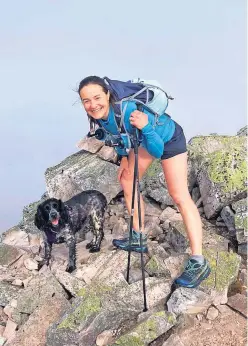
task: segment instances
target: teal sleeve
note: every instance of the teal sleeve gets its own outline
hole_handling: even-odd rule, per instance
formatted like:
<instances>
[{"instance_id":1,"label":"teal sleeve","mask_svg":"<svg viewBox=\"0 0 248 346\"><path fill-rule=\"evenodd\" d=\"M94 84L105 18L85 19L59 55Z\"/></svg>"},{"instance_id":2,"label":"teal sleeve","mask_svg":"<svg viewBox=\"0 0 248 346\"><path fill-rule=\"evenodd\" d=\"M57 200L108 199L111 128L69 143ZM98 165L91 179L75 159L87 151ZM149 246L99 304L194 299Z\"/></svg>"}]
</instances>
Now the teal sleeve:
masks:
<instances>
[{"instance_id":1,"label":"teal sleeve","mask_svg":"<svg viewBox=\"0 0 248 346\"><path fill-rule=\"evenodd\" d=\"M164 149L164 142L160 136L155 132L151 124L149 123L144 127L143 127L141 131L146 145L146 148L150 155L154 156L155 158L159 158L162 156Z\"/></svg>"}]
</instances>

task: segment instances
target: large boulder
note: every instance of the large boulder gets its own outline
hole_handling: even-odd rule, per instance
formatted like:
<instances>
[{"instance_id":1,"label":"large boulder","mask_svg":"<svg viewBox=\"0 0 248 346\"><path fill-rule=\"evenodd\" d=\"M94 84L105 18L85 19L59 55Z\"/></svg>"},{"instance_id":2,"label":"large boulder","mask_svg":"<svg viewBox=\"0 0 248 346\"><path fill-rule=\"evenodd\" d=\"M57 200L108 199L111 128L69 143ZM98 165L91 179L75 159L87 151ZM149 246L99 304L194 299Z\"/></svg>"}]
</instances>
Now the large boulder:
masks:
<instances>
[{"instance_id":1,"label":"large boulder","mask_svg":"<svg viewBox=\"0 0 248 346\"><path fill-rule=\"evenodd\" d=\"M45 173L46 186L49 197L54 197L65 201L71 198L75 195L85 190L95 189L101 192L106 196L108 203L122 190L117 178L117 174L118 166L112 163L105 161L94 155L88 152L82 150L68 157L56 166L48 168Z\"/></svg>"},{"instance_id":2,"label":"large boulder","mask_svg":"<svg viewBox=\"0 0 248 346\"><path fill-rule=\"evenodd\" d=\"M246 136L200 136L191 139L189 147L189 157L194 163L194 168L196 171L197 179L202 199L205 214L208 219L216 216L221 211L223 207L243 198L245 198L247 194L247 167Z\"/></svg>"}]
</instances>

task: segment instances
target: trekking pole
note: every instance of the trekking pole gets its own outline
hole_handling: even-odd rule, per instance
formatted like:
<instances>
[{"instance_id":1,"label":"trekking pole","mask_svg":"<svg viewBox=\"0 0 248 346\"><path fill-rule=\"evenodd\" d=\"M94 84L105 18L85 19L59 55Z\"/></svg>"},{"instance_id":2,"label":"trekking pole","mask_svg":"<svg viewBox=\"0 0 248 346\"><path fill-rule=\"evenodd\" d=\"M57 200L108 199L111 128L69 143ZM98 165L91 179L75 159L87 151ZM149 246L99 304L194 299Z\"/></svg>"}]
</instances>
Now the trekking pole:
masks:
<instances>
[{"instance_id":1,"label":"trekking pole","mask_svg":"<svg viewBox=\"0 0 248 346\"><path fill-rule=\"evenodd\" d=\"M141 258L141 264L142 278L143 286L144 304L144 308L143 310L144 312L148 310L147 306L146 293L145 277L144 262L143 252L142 250L143 242L141 229L142 227L141 215L140 194L139 178L138 165L138 150L139 142L138 137L139 139L138 133L139 135L138 129L135 129L133 142L135 158L134 171L133 185L132 198L131 211L130 220L129 243L128 256L127 279L128 284L129 282L130 263L131 257L131 245L132 237L133 219L134 213L135 195L136 191L137 193L137 202L138 212L139 228L140 236Z\"/></svg>"}]
</instances>

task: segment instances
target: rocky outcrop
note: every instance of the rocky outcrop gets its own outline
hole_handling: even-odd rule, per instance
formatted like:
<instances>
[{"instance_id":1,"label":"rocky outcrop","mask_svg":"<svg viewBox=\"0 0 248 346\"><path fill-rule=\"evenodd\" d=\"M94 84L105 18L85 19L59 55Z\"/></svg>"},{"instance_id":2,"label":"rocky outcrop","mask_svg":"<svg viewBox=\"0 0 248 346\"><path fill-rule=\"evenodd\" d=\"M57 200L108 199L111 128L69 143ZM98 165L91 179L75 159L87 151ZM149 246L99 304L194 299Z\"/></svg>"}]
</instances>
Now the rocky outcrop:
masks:
<instances>
[{"instance_id":1,"label":"rocky outcrop","mask_svg":"<svg viewBox=\"0 0 248 346\"><path fill-rule=\"evenodd\" d=\"M228 306L244 315L246 311L245 300L247 293L247 272L245 264L247 244L247 221L245 161L244 143L246 136L243 129L238 136L218 136L194 137L189 144L189 169L188 174L189 190L201 214L203 227L203 251L211 266L211 275L196 289L178 288L174 290L172 283L175 277L179 275L190 252L189 244L182 218L168 192L159 161L155 160L141 182L146 208L145 227L149 235L148 244L149 253L144 255L148 312L143 312L143 290L139 254L131 253L130 283L126 282L127 266L127 253L113 248L112 239L128 231L129 217L117 177L118 167L115 154L111 148L107 148L94 139L82 140L79 144L81 150L55 166L48 169L45 174L47 191L39 201L30 204L23 209L23 218L19 224L4 233L1 238L0 251L0 345L43 346L147 345L158 346L173 344L182 344L177 332L189 315L206 316L214 321L219 311ZM83 190L92 188L99 190L105 194L109 203L104 225L105 236L99 253L91 254L84 248L92 234L86 234L86 240L77 244L77 268L71 275L66 272L68 250L64 244L54 245L52 253L52 259L49 267L40 265L44 249L40 233L32 222L38 204L49 196L66 199Z\"/></svg>"}]
</instances>

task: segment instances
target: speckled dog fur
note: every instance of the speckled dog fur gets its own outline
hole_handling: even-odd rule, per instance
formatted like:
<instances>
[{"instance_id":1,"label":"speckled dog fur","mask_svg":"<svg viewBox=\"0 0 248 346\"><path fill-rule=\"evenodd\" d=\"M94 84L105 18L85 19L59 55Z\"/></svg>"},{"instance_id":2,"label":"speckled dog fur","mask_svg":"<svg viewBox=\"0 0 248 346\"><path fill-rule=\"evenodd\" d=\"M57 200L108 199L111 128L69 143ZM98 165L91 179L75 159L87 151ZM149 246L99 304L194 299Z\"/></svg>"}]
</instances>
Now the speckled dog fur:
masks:
<instances>
[{"instance_id":1,"label":"speckled dog fur","mask_svg":"<svg viewBox=\"0 0 248 346\"><path fill-rule=\"evenodd\" d=\"M107 201L105 196L97 190L88 190L82 192L65 202L54 198L51 198L45 201L38 206L34 222L37 228L43 231L45 251L44 262L48 264L51 257L52 244L66 242L69 249L69 259L67 269L68 272L72 272L76 267L76 235L80 230L80 234L84 234L90 230L93 234L93 238L91 242L86 245L90 252L95 252L100 251L100 247L104 234L103 230L104 216L107 205Z\"/></svg>"}]
</instances>

